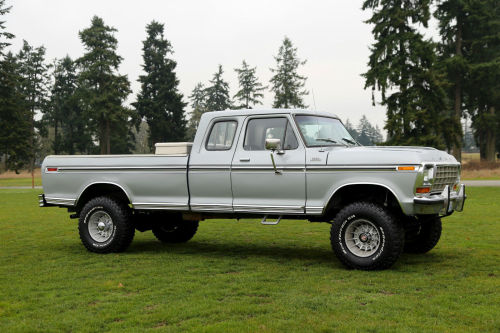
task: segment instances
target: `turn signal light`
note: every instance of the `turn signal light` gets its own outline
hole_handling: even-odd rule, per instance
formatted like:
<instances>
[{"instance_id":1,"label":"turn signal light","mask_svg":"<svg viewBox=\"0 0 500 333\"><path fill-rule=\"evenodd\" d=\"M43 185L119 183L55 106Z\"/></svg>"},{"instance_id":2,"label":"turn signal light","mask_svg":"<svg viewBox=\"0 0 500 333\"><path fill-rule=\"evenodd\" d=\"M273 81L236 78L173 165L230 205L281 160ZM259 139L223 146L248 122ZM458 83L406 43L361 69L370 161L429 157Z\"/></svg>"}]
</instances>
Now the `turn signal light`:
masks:
<instances>
[{"instance_id":1,"label":"turn signal light","mask_svg":"<svg viewBox=\"0 0 500 333\"><path fill-rule=\"evenodd\" d=\"M430 191L430 187L419 187L416 189L416 193L429 193Z\"/></svg>"},{"instance_id":2,"label":"turn signal light","mask_svg":"<svg viewBox=\"0 0 500 333\"><path fill-rule=\"evenodd\" d=\"M46 170L48 171L46 172L57 172L58 170L58 168L50 167L49 166Z\"/></svg>"},{"instance_id":3,"label":"turn signal light","mask_svg":"<svg viewBox=\"0 0 500 333\"><path fill-rule=\"evenodd\" d=\"M398 166L398 171L413 171L415 170L415 166Z\"/></svg>"}]
</instances>

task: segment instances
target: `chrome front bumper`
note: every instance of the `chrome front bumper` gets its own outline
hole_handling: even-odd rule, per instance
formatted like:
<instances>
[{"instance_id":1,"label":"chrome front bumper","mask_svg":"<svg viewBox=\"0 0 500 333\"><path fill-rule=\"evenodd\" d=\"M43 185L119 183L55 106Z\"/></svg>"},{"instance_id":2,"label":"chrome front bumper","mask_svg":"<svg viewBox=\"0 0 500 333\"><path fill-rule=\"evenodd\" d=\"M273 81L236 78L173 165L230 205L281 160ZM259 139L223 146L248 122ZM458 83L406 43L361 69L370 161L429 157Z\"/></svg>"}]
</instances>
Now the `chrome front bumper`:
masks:
<instances>
[{"instance_id":1,"label":"chrome front bumper","mask_svg":"<svg viewBox=\"0 0 500 333\"><path fill-rule=\"evenodd\" d=\"M449 215L455 211L462 212L466 198L465 189L465 184L461 184L456 192L452 191L448 185L444 189L440 194L431 195L427 197L415 197L413 201L414 203L414 210L415 214L432 214Z\"/></svg>"}]
</instances>

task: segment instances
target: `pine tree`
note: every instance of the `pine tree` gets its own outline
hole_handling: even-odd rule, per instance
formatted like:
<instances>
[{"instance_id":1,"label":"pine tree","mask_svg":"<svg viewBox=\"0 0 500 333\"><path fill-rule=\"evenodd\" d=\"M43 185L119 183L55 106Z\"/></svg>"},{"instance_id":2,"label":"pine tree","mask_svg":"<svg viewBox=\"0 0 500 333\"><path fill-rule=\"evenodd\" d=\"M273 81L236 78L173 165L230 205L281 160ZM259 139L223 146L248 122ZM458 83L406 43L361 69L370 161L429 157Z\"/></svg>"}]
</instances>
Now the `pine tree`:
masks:
<instances>
[{"instance_id":1,"label":"pine tree","mask_svg":"<svg viewBox=\"0 0 500 333\"><path fill-rule=\"evenodd\" d=\"M41 46L34 49L27 41L23 41L23 46L17 57L20 65L19 73L22 79L20 84L21 92L25 98L25 103L30 112L31 131L30 136L30 146L29 167L32 177L32 187L34 187L34 170L35 164L40 147L39 142L39 131L44 129L40 128L41 123L36 120L36 115L45 112L47 106L49 81L49 70L50 66L45 63L45 48Z\"/></svg>"},{"instance_id":2,"label":"pine tree","mask_svg":"<svg viewBox=\"0 0 500 333\"><path fill-rule=\"evenodd\" d=\"M213 80L209 81L211 85L205 89L206 97L206 107L207 111L219 111L223 110L230 109L232 104L229 93L229 85L222 77L223 72L222 65L219 65L218 70L213 76Z\"/></svg>"},{"instance_id":3,"label":"pine tree","mask_svg":"<svg viewBox=\"0 0 500 333\"><path fill-rule=\"evenodd\" d=\"M101 154L120 153L128 153L134 144L130 141L131 127L129 119L138 120L136 114L130 109L122 106L131 91L127 76L118 74L118 68L123 58L116 53L117 41L114 36L115 28L105 25L101 18L94 16L91 22L91 26L79 32L79 36L86 50L85 54L76 61L80 69L79 78L79 93L83 103L84 111L87 113L92 130L98 140Z\"/></svg>"},{"instance_id":4,"label":"pine tree","mask_svg":"<svg viewBox=\"0 0 500 333\"><path fill-rule=\"evenodd\" d=\"M481 158L490 161L495 161L496 139L500 124L500 3L495 0L469 2L469 18L471 27L469 58L469 79L467 87L469 98L468 104L472 114L472 125L475 130L479 145Z\"/></svg>"},{"instance_id":5,"label":"pine tree","mask_svg":"<svg viewBox=\"0 0 500 333\"><path fill-rule=\"evenodd\" d=\"M461 160L462 141L463 134L461 128L462 113L464 102L464 83L467 79L468 65L467 59L464 55L464 50L466 54L467 42L464 40L469 32L468 17L468 11L466 2L462 0L441 0L438 5L434 15L439 21L439 25L441 38L440 47L440 64L447 76L447 90L449 98L452 102L452 106L453 110L452 115L453 122L449 123L454 128L451 139L452 152L457 160Z\"/></svg>"},{"instance_id":6,"label":"pine tree","mask_svg":"<svg viewBox=\"0 0 500 333\"><path fill-rule=\"evenodd\" d=\"M10 51L7 55L2 55L0 62L0 156L5 156L7 169L18 171L29 163L31 152L31 142L30 137L31 133L30 111L25 102L25 97L22 93L20 88L22 79L19 73L19 65Z\"/></svg>"},{"instance_id":7,"label":"pine tree","mask_svg":"<svg viewBox=\"0 0 500 333\"><path fill-rule=\"evenodd\" d=\"M357 132L358 136L357 137L357 141L361 144L367 146L374 145L383 141L382 135L378 127L374 127L369 121L365 115L363 115L358 125Z\"/></svg>"},{"instance_id":8,"label":"pine tree","mask_svg":"<svg viewBox=\"0 0 500 333\"><path fill-rule=\"evenodd\" d=\"M4 50L7 46L11 45L8 41L9 39L13 39L14 35L6 31L5 30L5 25L6 21L4 21L0 20L0 57L4 57ZM5 7L5 0L0 0L0 17L10 12L11 6L9 7Z\"/></svg>"},{"instance_id":9,"label":"pine tree","mask_svg":"<svg viewBox=\"0 0 500 333\"><path fill-rule=\"evenodd\" d=\"M241 68L236 68L235 70L238 75L239 85L240 89L234 96L241 104L241 108L249 109L253 106L257 104L263 104L260 100L264 96L261 91L265 90L268 87L264 87L258 80L256 76L256 67L250 68L244 59Z\"/></svg>"},{"instance_id":10,"label":"pine tree","mask_svg":"<svg viewBox=\"0 0 500 333\"><path fill-rule=\"evenodd\" d=\"M147 34L147 38L143 43L143 69L146 74L139 77L139 81L141 84L141 91L137 97L137 102L133 104L140 116L145 118L149 126L149 146L152 150L156 142L179 141L185 140L186 132L186 122L184 118L184 108L186 105L182 100L183 96L178 90L179 81L175 75L176 62L168 57L173 52L170 42L164 38L164 25L153 21L146 28Z\"/></svg>"},{"instance_id":11,"label":"pine tree","mask_svg":"<svg viewBox=\"0 0 500 333\"><path fill-rule=\"evenodd\" d=\"M442 86L442 79L434 67L436 62L435 45L430 41L426 41L418 31L416 26L421 25L426 27L430 16L429 7L430 0L365 0L362 9L372 9L373 13L368 23L375 24L372 31L375 41L371 49L368 72L364 73L365 80L365 88L371 87L373 92L377 89L381 91L381 104L387 107L387 120L385 128L388 132L388 140L390 144L413 145L425 145L444 148L445 142L442 134L448 130L449 119L444 113L446 96Z\"/></svg>"},{"instance_id":12,"label":"pine tree","mask_svg":"<svg viewBox=\"0 0 500 333\"><path fill-rule=\"evenodd\" d=\"M347 119L344 125L347 130L352 137L357 141L359 136L357 131L349 120L350 119Z\"/></svg>"},{"instance_id":13,"label":"pine tree","mask_svg":"<svg viewBox=\"0 0 500 333\"><path fill-rule=\"evenodd\" d=\"M199 123L202 114L207 112L207 98L206 91L202 83L198 83L193 90L189 98L191 102L192 111L190 119L189 119L187 135L188 140L193 140L195 136Z\"/></svg>"},{"instance_id":14,"label":"pine tree","mask_svg":"<svg viewBox=\"0 0 500 333\"><path fill-rule=\"evenodd\" d=\"M293 47L291 40L287 37L285 37L282 44L279 49L278 55L275 57L276 63L276 69L270 69L274 74L270 81L272 85L271 89L275 94L273 106L275 108L304 108L308 107L304 103L303 96L309 95L307 91L303 89L305 87L306 77L298 74L298 69L300 65L303 65L307 62L299 59L297 55L297 48Z\"/></svg>"},{"instance_id":15,"label":"pine tree","mask_svg":"<svg viewBox=\"0 0 500 333\"><path fill-rule=\"evenodd\" d=\"M88 129L87 120L80 105L77 87L78 81L78 77L75 64L69 56L66 57L56 62L54 66L52 85L49 106L46 111L42 120L49 126L54 129L54 140L52 147L55 154L66 153L70 154L81 153L90 153L93 149L94 145L92 141L90 130Z\"/></svg>"}]
</instances>

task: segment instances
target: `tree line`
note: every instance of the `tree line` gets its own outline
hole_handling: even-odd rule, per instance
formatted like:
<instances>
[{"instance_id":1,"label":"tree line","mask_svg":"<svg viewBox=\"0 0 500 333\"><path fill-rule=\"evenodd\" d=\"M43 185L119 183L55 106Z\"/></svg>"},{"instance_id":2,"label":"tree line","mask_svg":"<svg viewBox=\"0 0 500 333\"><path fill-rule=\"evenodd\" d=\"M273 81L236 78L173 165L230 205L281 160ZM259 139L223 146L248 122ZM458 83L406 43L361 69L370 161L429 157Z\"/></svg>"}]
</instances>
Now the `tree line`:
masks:
<instances>
[{"instance_id":1,"label":"tree line","mask_svg":"<svg viewBox=\"0 0 500 333\"><path fill-rule=\"evenodd\" d=\"M362 8L373 12L367 23L373 26L372 32L375 40L368 63L369 69L364 75L365 87L380 92L380 102L387 110L386 128L388 135L387 144L410 145L423 145L448 149L460 161L463 138L461 122L465 116L471 119L475 139L479 146L481 158L490 161L495 161L495 152L500 150L500 43L500 1L494 0L364 0ZM439 23L439 40L426 39L421 31L427 29L432 14ZM372 100L375 104L375 93Z\"/></svg>"},{"instance_id":2,"label":"tree line","mask_svg":"<svg viewBox=\"0 0 500 333\"><path fill-rule=\"evenodd\" d=\"M143 75L138 76L141 87L134 101L129 107L125 103L131 92L128 76L120 74L119 67L123 59L117 52L118 42L114 35L117 30L105 24L102 18L94 16L89 26L79 32L79 38L84 48L83 55L73 60L69 56L47 63L44 46L35 47L24 41L22 49L16 54L5 51L14 35L5 30L5 21L0 21L0 156L4 156L7 169L18 170L26 167L33 169L37 161L47 154L108 154L131 153L138 140L148 139L143 150L152 151L156 142L189 140L193 138L200 117L203 112L229 109L250 108L262 103L263 93L268 87L260 83L256 75L256 68L249 66L244 59L241 68L235 68L239 82L239 90L234 96L230 96L228 83L222 78L223 70L221 64L207 87L197 84L189 97L193 111L188 123L186 119L184 96L178 90L179 80L175 72L176 63L171 57L173 50L171 43L164 37L164 24L154 21L146 26L146 38L143 42ZM277 56L271 90L275 93L274 107L305 107L302 97L308 93L303 89L306 78L297 73L298 67L306 62L297 58L297 51L289 39L285 38ZM5 0L0 0L0 18L12 8L5 5Z\"/></svg>"},{"instance_id":3,"label":"tree line","mask_svg":"<svg viewBox=\"0 0 500 333\"><path fill-rule=\"evenodd\" d=\"M101 17L94 16L89 26L78 33L85 52L75 60L67 56L48 63L43 46L34 47L26 41L17 53L6 50L14 36L6 30L3 18L10 10L4 0L0 0L0 153L8 169L32 168L46 153L65 154L86 154L131 153L138 139L147 141L144 145L150 152L156 142L192 140L200 118L204 112L228 109L252 108L262 103L264 92L270 90L274 95L273 108L306 108L304 97L308 95L305 85L307 78L298 73L304 63L290 39L285 37L277 53L269 86L265 85L257 78L256 69L243 60L240 67L234 69L238 79L238 91L232 96L221 64L207 83L197 83L188 98L192 111L188 118L185 111L187 104L178 88L179 80L176 74L176 62L172 59L173 47L164 35L165 25L152 20L146 27L146 38L143 42L143 74L138 78L141 87L132 105L125 105L131 93L129 78L118 71L123 58L117 54L116 29L105 24ZM364 0L363 9L373 12L367 23L373 26L374 43L371 48L367 72L363 74L366 88L372 88L373 103L380 103L386 108L387 116L385 127L388 135L385 143L379 129L373 127L364 116L355 129L348 121L347 126L358 141L368 144L423 145L450 150L459 160L464 137L461 122L464 117L471 119L474 138L483 159L494 160L496 151L500 148L500 63L500 2L492 0ZM424 38L422 30L426 28L432 14L439 22L439 42Z\"/></svg>"}]
</instances>

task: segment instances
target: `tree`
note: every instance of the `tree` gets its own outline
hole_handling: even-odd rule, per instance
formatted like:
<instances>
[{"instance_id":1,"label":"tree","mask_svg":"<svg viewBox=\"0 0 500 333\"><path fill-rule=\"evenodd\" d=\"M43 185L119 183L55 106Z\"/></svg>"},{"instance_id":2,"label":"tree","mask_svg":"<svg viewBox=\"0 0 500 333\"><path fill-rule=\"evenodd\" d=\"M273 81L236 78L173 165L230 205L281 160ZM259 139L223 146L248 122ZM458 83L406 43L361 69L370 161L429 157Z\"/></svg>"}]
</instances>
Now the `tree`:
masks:
<instances>
[{"instance_id":1,"label":"tree","mask_svg":"<svg viewBox=\"0 0 500 333\"><path fill-rule=\"evenodd\" d=\"M156 142L179 141L185 140L186 132L186 122L184 118L184 108L186 105L182 100L183 96L178 90L179 81L175 75L176 62L167 56L173 52L170 42L164 38L164 25L153 21L146 27L147 34L147 38L143 43L143 69L146 74L139 77L139 81L141 84L141 91L137 97L137 102L133 104L141 117L145 118L149 127L149 146L152 150Z\"/></svg>"},{"instance_id":2,"label":"tree","mask_svg":"<svg viewBox=\"0 0 500 333\"><path fill-rule=\"evenodd\" d=\"M191 102L192 111L190 119L189 119L187 135L188 140L193 140L197 130L201 116L203 113L207 112L207 98L206 91L202 83L198 83L193 90L189 98Z\"/></svg>"},{"instance_id":3,"label":"tree","mask_svg":"<svg viewBox=\"0 0 500 333\"><path fill-rule=\"evenodd\" d=\"M223 80L222 76L223 72L222 65L219 65L218 70L213 76L213 80L209 81L211 85L210 85L205 89L206 97L206 107L207 111L219 111L229 109L231 108L232 102L230 99L229 90L229 84Z\"/></svg>"},{"instance_id":4,"label":"tree","mask_svg":"<svg viewBox=\"0 0 500 333\"><path fill-rule=\"evenodd\" d=\"M358 136L359 136L356 130L352 124L349 120L350 119L347 119L344 125L347 130L352 137L357 141L358 141Z\"/></svg>"},{"instance_id":5,"label":"tree","mask_svg":"<svg viewBox=\"0 0 500 333\"><path fill-rule=\"evenodd\" d=\"M497 132L500 125L500 40L500 3L495 0L486 0L484 1L474 1L469 3L470 36L469 63L469 80L466 88L469 95L468 107L472 115L473 126L479 143L481 159L489 161L495 161L496 143Z\"/></svg>"},{"instance_id":6,"label":"tree","mask_svg":"<svg viewBox=\"0 0 500 333\"><path fill-rule=\"evenodd\" d=\"M367 119L366 115L363 115L358 125L357 131L357 138L356 138L359 143L363 145L368 146L374 145L383 141L382 135L378 127L374 127Z\"/></svg>"},{"instance_id":7,"label":"tree","mask_svg":"<svg viewBox=\"0 0 500 333\"><path fill-rule=\"evenodd\" d=\"M5 31L5 25L6 21L1 21L0 19L0 57L4 57L4 53L3 50L11 44L7 41L10 39L14 39L14 35L10 33ZM0 17L10 12L11 6L9 7L5 7L5 0L0 0Z\"/></svg>"},{"instance_id":8,"label":"tree","mask_svg":"<svg viewBox=\"0 0 500 333\"><path fill-rule=\"evenodd\" d=\"M54 129L54 139L52 147L55 154L65 153L74 154L77 152L84 153L88 153L92 151L94 146L87 123L87 119L80 104L78 92L78 77L75 64L69 56L55 62L54 67L50 100L42 121L49 126Z\"/></svg>"},{"instance_id":9,"label":"tree","mask_svg":"<svg viewBox=\"0 0 500 333\"><path fill-rule=\"evenodd\" d=\"M29 166L32 176L32 187L34 187L34 171L35 163L39 149L39 134L37 129L41 131L40 124L35 118L37 114L45 112L47 105L49 81L49 67L45 62L45 48L42 46L35 48L31 47L28 42L24 40L23 46L18 55L19 65L20 63L19 71L21 78L20 86L25 99L25 103L30 112L31 131L30 136L30 145L31 149L29 159Z\"/></svg>"},{"instance_id":10,"label":"tree","mask_svg":"<svg viewBox=\"0 0 500 333\"><path fill-rule=\"evenodd\" d=\"M434 15L439 21L439 26L441 38L440 47L441 58L440 63L447 76L448 89L448 94L453 102L453 112L452 116L453 122L449 124L454 127L453 136L451 139L452 147L452 152L457 160L461 160L462 141L463 134L461 128L462 111L464 100L464 83L468 70L467 58L463 56L465 47L464 38L464 34L467 35L468 31L467 27L468 15L465 1L461 0L440 0Z\"/></svg>"},{"instance_id":11,"label":"tree","mask_svg":"<svg viewBox=\"0 0 500 333\"><path fill-rule=\"evenodd\" d=\"M2 55L0 62L0 156L4 155L6 158L6 168L17 171L16 173L28 163L31 153L31 142L30 138L31 132L30 111L25 102L25 97L22 95L20 87L22 78L19 74L19 65L10 51L6 56Z\"/></svg>"},{"instance_id":12,"label":"tree","mask_svg":"<svg viewBox=\"0 0 500 333\"><path fill-rule=\"evenodd\" d=\"M298 69L300 65L303 65L307 62L299 59L297 55L297 48L293 47L291 40L287 37L285 37L282 44L279 49L278 55L275 57L276 63L276 69L270 69L274 74L270 81L272 85L271 89L275 94L273 106L275 108L304 108L308 107L304 103L303 96L309 95L307 91L303 89L307 78L298 74Z\"/></svg>"},{"instance_id":13,"label":"tree","mask_svg":"<svg viewBox=\"0 0 500 333\"><path fill-rule=\"evenodd\" d=\"M414 145L425 145L444 148L445 142L443 133L451 130L448 125L450 120L444 113L446 95L442 87L442 79L434 67L436 62L435 45L430 41L424 40L422 35L418 32L416 26L421 25L426 27L430 16L429 7L430 0L365 0L362 9L373 9L373 14L367 22L374 25L372 32L376 41L372 46L369 61L369 70L363 74L365 81L365 88L371 87L373 92L373 103L375 104L374 89L381 90L381 104L387 107L387 120L385 128L388 132L388 140L389 144Z\"/></svg>"},{"instance_id":14,"label":"tree","mask_svg":"<svg viewBox=\"0 0 500 333\"><path fill-rule=\"evenodd\" d=\"M237 72L238 76L240 90L233 96L240 102L242 108L250 109L254 105L263 103L259 100L265 96L260 92L267 88L262 85L258 80L256 76L256 67L250 68L244 59L241 68L236 68L235 71Z\"/></svg>"},{"instance_id":15,"label":"tree","mask_svg":"<svg viewBox=\"0 0 500 333\"><path fill-rule=\"evenodd\" d=\"M118 74L118 68L123 58L116 53L117 41L114 35L116 29L106 25L101 18L93 16L90 27L79 32L79 36L86 51L84 55L75 61L80 68L79 79L79 93L92 130L98 140L101 154L120 153L128 153L133 145L130 141L131 129L129 119L138 120L136 114L130 109L123 106L125 100L131 91L127 76Z\"/></svg>"}]
</instances>

